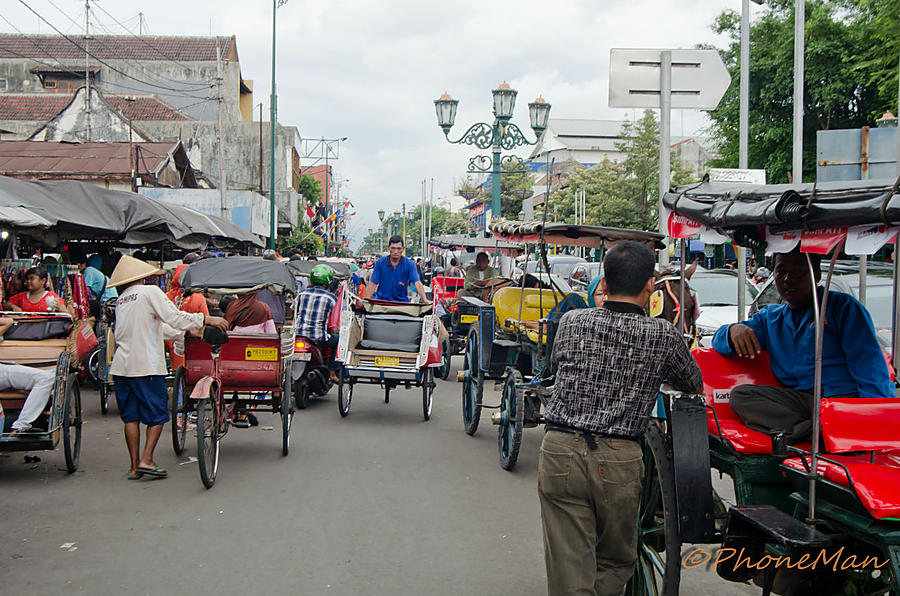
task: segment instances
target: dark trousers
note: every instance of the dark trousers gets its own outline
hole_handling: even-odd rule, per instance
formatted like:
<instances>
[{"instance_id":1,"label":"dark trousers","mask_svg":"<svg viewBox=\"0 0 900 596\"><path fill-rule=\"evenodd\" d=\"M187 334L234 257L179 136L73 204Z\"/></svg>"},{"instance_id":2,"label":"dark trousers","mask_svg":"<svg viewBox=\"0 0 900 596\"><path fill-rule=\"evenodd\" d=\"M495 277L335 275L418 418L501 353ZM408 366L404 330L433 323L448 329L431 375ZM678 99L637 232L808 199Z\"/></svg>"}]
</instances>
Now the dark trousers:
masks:
<instances>
[{"instance_id":1,"label":"dark trousers","mask_svg":"<svg viewBox=\"0 0 900 596\"><path fill-rule=\"evenodd\" d=\"M767 386L739 385L731 391L730 406L746 426L770 434L784 432L786 443L793 444L808 439L812 430L813 393L809 391L800 391L788 388ZM838 397L853 397L856 395L843 395Z\"/></svg>"}]
</instances>

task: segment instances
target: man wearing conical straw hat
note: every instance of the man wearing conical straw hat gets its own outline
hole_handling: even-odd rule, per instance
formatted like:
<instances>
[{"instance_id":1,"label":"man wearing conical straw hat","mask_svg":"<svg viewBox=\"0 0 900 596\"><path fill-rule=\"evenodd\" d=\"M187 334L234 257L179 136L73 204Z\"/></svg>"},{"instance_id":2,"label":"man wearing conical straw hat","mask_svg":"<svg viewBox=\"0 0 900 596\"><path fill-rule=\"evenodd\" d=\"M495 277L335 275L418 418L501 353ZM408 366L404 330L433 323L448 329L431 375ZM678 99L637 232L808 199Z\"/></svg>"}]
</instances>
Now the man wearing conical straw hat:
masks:
<instances>
[{"instance_id":1,"label":"man wearing conical straw hat","mask_svg":"<svg viewBox=\"0 0 900 596\"><path fill-rule=\"evenodd\" d=\"M120 288L116 308L115 340L116 351L109 371L114 380L116 397L120 415L125 425L125 438L131 461L128 479L138 479L145 475L154 478L165 478L168 472L156 464L153 455L164 424L169 420L167 404L168 398L165 384L166 364L163 348L164 339L175 340L187 331L207 325L226 331L228 323L222 318L180 311L157 286L143 284L145 279L164 272L147 263L127 255L121 258L113 272L108 286ZM147 425L144 451L140 452L140 423Z\"/></svg>"}]
</instances>

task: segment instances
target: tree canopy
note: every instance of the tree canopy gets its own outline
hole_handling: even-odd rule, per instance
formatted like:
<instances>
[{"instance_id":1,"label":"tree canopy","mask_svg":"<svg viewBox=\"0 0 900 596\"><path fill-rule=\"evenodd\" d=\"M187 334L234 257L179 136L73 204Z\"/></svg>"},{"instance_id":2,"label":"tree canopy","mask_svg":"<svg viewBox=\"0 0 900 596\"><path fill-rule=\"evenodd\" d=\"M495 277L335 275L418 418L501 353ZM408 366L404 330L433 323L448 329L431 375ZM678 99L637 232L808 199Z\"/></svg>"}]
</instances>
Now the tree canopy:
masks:
<instances>
[{"instance_id":1,"label":"tree canopy","mask_svg":"<svg viewBox=\"0 0 900 596\"><path fill-rule=\"evenodd\" d=\"M386 251L387 247L387 239L394 234L401 235L403 230L403 218L401 213L386 215L382 229L375 229L365 236L357 253L378 253L380 246L380 238ZM432 237L449 234L461 234L467 232L467 221L465 215L458 213L452 214L449 210L436 206L431 208L431 213ZM420 226L423 210L421 205L406 214L406 253L408 255L421 255L421 235ZM424 213L429 214L427 208Z\"/></svg>"}]
</instances>

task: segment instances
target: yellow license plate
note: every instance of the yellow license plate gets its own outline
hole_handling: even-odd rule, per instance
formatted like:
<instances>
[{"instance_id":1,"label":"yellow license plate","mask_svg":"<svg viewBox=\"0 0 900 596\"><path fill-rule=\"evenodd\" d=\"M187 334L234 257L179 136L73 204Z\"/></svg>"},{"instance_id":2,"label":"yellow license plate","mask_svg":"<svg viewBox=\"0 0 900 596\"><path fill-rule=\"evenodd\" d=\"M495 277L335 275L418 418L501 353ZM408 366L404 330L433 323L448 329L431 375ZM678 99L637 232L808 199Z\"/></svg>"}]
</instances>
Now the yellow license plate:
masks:
<instances>
[{"instance_id":1,"label":"yellow license plate","mask_svg":"<svg viewBox=\"0 0 900 596\"><path fill-rule=\"evenodd\" d=\"M250 361L277 361L278 357L278 348L247 347L245 350L245 360Z\"/></svg>"},{"instance_id":2,"label":"yellow license plate","mask_svg":"<svg viewBox=\"0 0 900 596\"><path fill-rule=\"evenodd\" d=\"M478 319L478 315L466 315L464 314L460 316L460 322L463 323L472 323L477 321Z\"/></svg>"},{"instance_id":3,"label":"yellow license plate","mask_svg":"<svg viewBox=\"0 0 900 596\"><path fill-rule=\"evenodd\" d=\"M389 367L395 367L399 366L400 362L399 357L389 356L374 357L374 362L376 366Z\"/></svg>"}]
</instances>

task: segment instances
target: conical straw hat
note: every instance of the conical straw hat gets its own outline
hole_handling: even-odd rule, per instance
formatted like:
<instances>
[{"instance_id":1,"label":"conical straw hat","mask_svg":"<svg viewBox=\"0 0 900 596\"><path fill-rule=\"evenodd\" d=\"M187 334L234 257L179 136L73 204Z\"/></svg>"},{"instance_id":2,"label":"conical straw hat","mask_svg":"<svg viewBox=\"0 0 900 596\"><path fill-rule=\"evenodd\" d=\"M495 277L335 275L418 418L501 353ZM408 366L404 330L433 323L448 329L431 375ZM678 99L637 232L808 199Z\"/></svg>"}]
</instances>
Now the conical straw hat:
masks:
<instances>
[{"instance_id":1,"label":"conical straw hat","mask_svg":"<svg viewBox=\"0 0 900 596\"><path fill-rule=\"evenodd\" d=\"M165 272L143 261L127 255L123 255L120 259L113 272L107 287L114 287L140 280L153 275L160 275Z\"/></svg>"}]
</instances>

